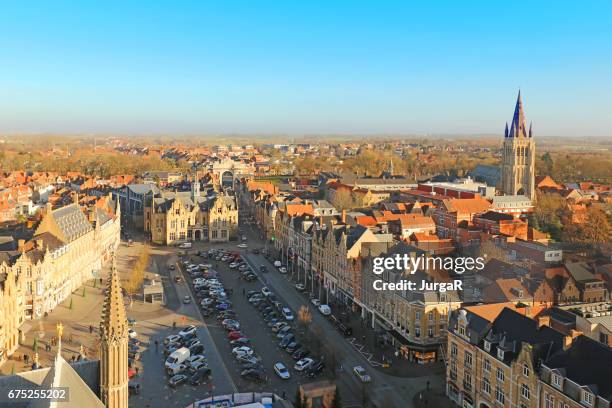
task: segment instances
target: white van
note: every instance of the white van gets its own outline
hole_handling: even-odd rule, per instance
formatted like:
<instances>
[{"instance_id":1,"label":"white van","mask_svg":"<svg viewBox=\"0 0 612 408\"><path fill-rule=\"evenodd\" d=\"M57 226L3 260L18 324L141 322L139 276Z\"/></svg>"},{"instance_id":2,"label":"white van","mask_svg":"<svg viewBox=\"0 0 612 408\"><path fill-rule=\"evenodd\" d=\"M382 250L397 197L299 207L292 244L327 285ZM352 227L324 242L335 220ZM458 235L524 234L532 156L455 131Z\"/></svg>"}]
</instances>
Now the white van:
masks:
<instances>
[{"instance_id":1,"label":"white van","mask_svg":"<svg viewBox=\"0 0 612 408\"><path fill-rule=\"evenodd\" d=\"M280 260L276 260L275 262L274 260L274 266L277 267L277 268L282 266L282 264Z\"/></svg>"},{"instance_id":2,"label":"white van","mask_svg":"<svg viewBox=\"0 0 612 408\"><path fill-rule=\"evenodd\" d=\"M190 357L190 351L187 347L183 347L181 348L176 350L171 354L168 357L165 362L165 367L168 368L174 366L172 365L177 365L184 362L186 359Z\"/></svg>"},{"instance_id":3,"label":"white van","mask_svg":"<svg viewBox=\"0 0 612 408\"><path fill-rule=\"evenodd\" d=\"M192 248L192 243L190 242L184 242L186 243L181 243L179 246L179 248L184 249L188 249Z\"/></svg>"}]
</instances>

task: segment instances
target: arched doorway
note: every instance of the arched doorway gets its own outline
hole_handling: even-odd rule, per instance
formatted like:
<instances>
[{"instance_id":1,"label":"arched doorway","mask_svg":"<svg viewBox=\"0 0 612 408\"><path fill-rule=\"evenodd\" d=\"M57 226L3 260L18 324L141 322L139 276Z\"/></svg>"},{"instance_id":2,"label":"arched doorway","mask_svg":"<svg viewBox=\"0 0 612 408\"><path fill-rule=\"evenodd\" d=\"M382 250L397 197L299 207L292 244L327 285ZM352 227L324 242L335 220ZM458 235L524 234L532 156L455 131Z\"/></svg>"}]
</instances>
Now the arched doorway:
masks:
<instances>
[{"instance_id":1,"label":"arched doorway","mask_svg":"<svg viewBox=\"0 0 612 408\"><path fill-rule=\"evenodd\" d=\"M479 406L479 408L490 408L489 405L483 402L481 402Z\"/></svg>"},{"instance_id":2,"label":"arched doorway","mask_svg":"<svg viewBox=\"0 0 612 408\"><path fill-rule=\"evenodd\" d=\"M221 183L222 187L233 187L234 177L233 173L230 171L224 171L221 176Z\"/></svg>"},{"instance_id":3,"label":"arched doorway","mask_svg":"<svg viewBox=\"0 0 612 408\"><path fill-rule=\"evenodd\" d=\"M200 230L196 230L194 234L194 237L195 241L199 241L202 240L201 236L201 232Z\"/></svg>"},{"instance_id":4,"label":"arched doorway","mask_svg":"<svg viewBox=\"0 0 612 408\"><path fill-rule=\"evenodd\" d=\"M524 188L520 188L517 192L517 195L525 195L525 191Z\"/></svg>"}]
</instances>

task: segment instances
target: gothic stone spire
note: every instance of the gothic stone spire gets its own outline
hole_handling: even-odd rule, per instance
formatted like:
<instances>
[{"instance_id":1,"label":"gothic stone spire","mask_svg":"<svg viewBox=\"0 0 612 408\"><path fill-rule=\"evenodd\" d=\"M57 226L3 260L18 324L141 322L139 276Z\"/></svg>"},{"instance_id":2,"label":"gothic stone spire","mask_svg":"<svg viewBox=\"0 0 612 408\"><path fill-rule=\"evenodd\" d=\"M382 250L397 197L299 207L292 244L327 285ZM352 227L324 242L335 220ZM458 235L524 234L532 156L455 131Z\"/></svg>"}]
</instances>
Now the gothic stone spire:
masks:
<instances>
[{"instance_id":1,"label":"gothic stone spire","mask_svg":"<svg viewBox=\"0 0 612 408\"><path fill-rule=\"evenodd\" d=\"M107 295L105 299L101 327L102 340L116 338L120 338L127 337L127 321L122 292L115 263L115 259L113 255L112 265L108 281Z\"/></svg>"},{"instance_id":2,"label":"gothic stone spire","mask_svg":"<svg viewBox=\"0 0 612 408\"><path fill-rule=\"evenodd\" d=\"M527 131L525 123L525 118L521 96L521 92L519 90L512 122L511 127L510 133L510 137L527 137Z\"/></svg>"}]
</instances>

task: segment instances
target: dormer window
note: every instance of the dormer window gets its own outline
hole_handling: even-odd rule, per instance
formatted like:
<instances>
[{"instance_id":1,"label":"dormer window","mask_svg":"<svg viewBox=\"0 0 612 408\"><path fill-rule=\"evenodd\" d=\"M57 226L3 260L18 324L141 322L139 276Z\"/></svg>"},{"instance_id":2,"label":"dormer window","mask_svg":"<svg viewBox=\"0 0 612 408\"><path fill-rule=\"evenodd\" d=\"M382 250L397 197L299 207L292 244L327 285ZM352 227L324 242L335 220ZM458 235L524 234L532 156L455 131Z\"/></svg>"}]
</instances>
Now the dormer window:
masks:
<instances>
[{"instance_id":1,"label":"dormer window","mask_svg":"<svg viewBox=\"0 0 612 408\"><path fill-rule=\"evenodd\" d=\"M528 377L530 374L530 370L528 365L527 364L523 364L523 375Z\"/></svg>"},{"instance_id":2,"label":"dormer window","mask_svg":"<svg viewBox=\"0 0 612 408\"><path fill-rule=\"evenodd\" d=\"M561 390L563 389L563 378L561 375L552 373L552 385Z\"/></svg>"},{"instance_id":3,"label":"dormer window","mask_svg":"<svg viewBox=\"0 0 612 408\"><path fill-rule=\"evenodd\" d=\"M497 353L498 358L501 360L505 359L504 358L504 351L500 348L498 348Z\"/></svg>"},{"instance_id":4,"label":"dormer window","mask_svg":"<svg viewBox=\"0 0 612 408\"><path fill-rule=\"evenodd\" d=\"M591 392L587 391L582 391L582 395L581 400L582 403L588 406L593 406L593 395Z\"/></svg>"},{"instance_id":5,"label":"dormer window","mask_svg":"<svg viewBox=\"0 0 612 408\"><path fill-rule=\"evenodd\" d=\"M488 352L490 352L491 348L491 343L489 341L485 340L484 343L484 349Z\"/></svg>"}]
</instances>

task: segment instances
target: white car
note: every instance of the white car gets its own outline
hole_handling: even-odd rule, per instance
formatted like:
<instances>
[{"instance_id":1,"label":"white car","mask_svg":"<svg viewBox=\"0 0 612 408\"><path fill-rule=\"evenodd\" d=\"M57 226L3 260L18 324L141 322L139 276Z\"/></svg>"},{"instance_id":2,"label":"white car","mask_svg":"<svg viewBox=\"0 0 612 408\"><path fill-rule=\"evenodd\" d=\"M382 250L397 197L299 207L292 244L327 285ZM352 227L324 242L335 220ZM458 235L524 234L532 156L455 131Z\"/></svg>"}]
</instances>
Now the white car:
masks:
<instances>
[{"instance_id":1,"label":"white car","mask_svg":"<svg viewBox=\"0 0 612 408\"><path fill-rule=\"evenodd\" d=\"M299 291L304 291L306 287L305 286L304 284L299 283L295 285L295 288Z\"/></svg>"},{"instance_id":2,"label":"white car","mask_svg":"<svg viewBox=\"0 0 612 408\"><path fill-rule=\"evenodd\" d=\"M136 338L138 335L136 331L130 328L128 331L128 334L130 338Z\"/></svg>"},{"instance_id":3,"label":"white car","mask_svg":"<svg viewBox=\"0 0 612 408\"><path fill-rule=\"evenodd\" d=\"M276 260L274 263L274 266L277 267L277 268L282 266L282 262L280 260Z\"/></svg>"},{"instance_id":4,"label":"white car","mask_svg":"<svg viewBox=\"0 0 612 408\"><path fill-rule=\"evenodd\" d=\"M286 307L283 307L282 310L282 314L286 321L293 321L294 319L294 317L290 309Z\"/></svg>"},{"instance_id":5,"label":"white car","mask_svg":"<svg viewBox=\"0 0 612 408\"><path fill-rule=\"evenodd\" d=\"M191 303L191 296L187 295L185 295L183 299L183 303L186 304L187 304Z\"/></svg>"},{"instance_id":6,"label":"white car","mask_svg":"<svg viewBox=\"0 0 612 408\"><path fill-rule=\"evenodd\" d=\"M277 362L274 366L274 370L277 375L282 379L284 380L290 378L290 373L286 367L282 362Z\"/></svg>"},{"instance_id":7,"label":"white car","mask_svg":"<svg viewBox=\"0 0 612 408\"><path fill-rule=\"evenodd\" d=\"M237 247L240 248L245 249L247 248L247 244L241 243L242 244L238 244Z\"/></svg>"},{"instance_id":8,"label":"white car","mask_svg":"<svg viewBox=\"0 0 612 408\"><path fill-rule=\"evenodd\" d=\"M192 244L189 242L185 242L187 243L181 243L179 246L179 248L184 249L188 249L192 247Z\"/></svg>"},{"instance_id":9,"label":"white car","mask_svg":"<svg viewBox=\"0 0 612 408\"><path fill-rule=\"evenodd\" d=\"M243 356L248 355L248 356L253 355L254 352L252 348L245 346L239 346L241 347L236 347L232 349L232 353L235 357L239 357Z\"/></svg>"},{"instance_id":10,"label":"white car","mask_svg":"<svg viewBox=\"0 0 612 408\"><path fill-rule=\"evenodd\" d=\"M320 313L326 316L327 316L331 314L331 310L330 306L329 306L325 304L321 304L319 307L319 309Z\"/></svg>"},{"instance_id":11,"label":"white car","mask_svg":"<svg viewBox=\"0 0 612 408\"><path fill-rule=\"evenodd\" d=\"M178 333L180 336L188 336L195 333L197 331L197 327L193 325L189 325L183 329Z\"/></svg>"},{"instance_id":12,"label":"white car","mask_svg":"<svg viewBox=\"0 0 612 408\"><path fill-rule=\"evenodd\" d=\"M261 293L265 296L267 297L268 296L272 293L268 287L264 287L261 289Z\"/></svg>"},{"instance_id":13,"label":"white car","mask_svg":"<svg viewBox=\"0 0 612 408\"><path fill-rule=\"evenodd\" d=\"M281 267L280 266L279 271L282 274L286 274L287 272L287 268L285 267Z\"/></svg>"},{"instance_id":14,"label":"white car","mask_svg":"<svg viewBox=\"0 0 612 408\"><path fill-rule=\"evenodd\" d=\"M365 369L361 366L355 366L353 370L354 374L359 378L361 382L366 383L371 382L371 378L367 373Z\"/></svg>"},{"instance_id":15,"label":"white car","mask_svg":"<svg viewBox=\"0 0 612 408\"><path fill-rule=\"evenodd\" d=\"M181 341L182 341L182 337L178 335L171 335L167 337L163 340L164 345L165 344L177 343Z\"/></svg>"},{"instance_id":16,"label":"white car","mask_svg":"<svg viewBox=\"0 0 612 408\"><path fill-rule=\"evenodd\" d=\"M321 304L319 299L313 298L314 299L310 299L312 300L310 301L312 305L316 307L320 306L320 304Z\"/></svg>"},{"instance_id":17,"label":"white car","mask_svg":"<svg viewBox=\"0 0 612 408\"><path fill-rule=\"evenodd\" d=\"M314 362L315 361L311 358L306 357L300 360L295 364L294 369L297 371L303 371L311 367Z\"/></svg>"}]
</instances>

